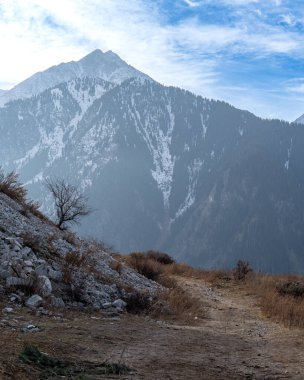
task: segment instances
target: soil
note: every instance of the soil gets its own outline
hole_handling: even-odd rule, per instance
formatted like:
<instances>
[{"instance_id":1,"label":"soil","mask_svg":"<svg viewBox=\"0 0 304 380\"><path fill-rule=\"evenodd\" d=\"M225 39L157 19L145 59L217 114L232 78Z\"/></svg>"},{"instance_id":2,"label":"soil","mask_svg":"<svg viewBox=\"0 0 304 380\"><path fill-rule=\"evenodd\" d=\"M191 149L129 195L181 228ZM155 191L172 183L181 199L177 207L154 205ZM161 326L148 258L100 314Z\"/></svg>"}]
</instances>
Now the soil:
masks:
<instances>
[{"instance_id":1,"label":"soil","mask_svg":"<svg viewBox=\"0 0 304 380\"><path fill-rule=\"evenodd\" d=\"M152 320L146 317L124 314L119 317L110 317L97 312L93 313L79 313L67 311L61 316L38 316L23 307L9 317L21 323L32 323L38 326L41 330L37 332L21 332L19 328L14 331L8 327L1 327L0 364L0 379L33 380L42 378L41 371L36 367L20 362L19 355L25 343L31 343L47 354L59 359L82 363L122 363L133 369L130 373L123 375L83 375L81 379L167 379L219 379L258 379L262 380L287 379L304 379L304 330L287 329L262 315L256 298L247 292L240 286L227 283L218 288L213 288L202 280L179 278L178 282L202 303L201 314L193 316L193 325ZM64 377L72 379L77 377Z\"/></svg>"}]
</instances>

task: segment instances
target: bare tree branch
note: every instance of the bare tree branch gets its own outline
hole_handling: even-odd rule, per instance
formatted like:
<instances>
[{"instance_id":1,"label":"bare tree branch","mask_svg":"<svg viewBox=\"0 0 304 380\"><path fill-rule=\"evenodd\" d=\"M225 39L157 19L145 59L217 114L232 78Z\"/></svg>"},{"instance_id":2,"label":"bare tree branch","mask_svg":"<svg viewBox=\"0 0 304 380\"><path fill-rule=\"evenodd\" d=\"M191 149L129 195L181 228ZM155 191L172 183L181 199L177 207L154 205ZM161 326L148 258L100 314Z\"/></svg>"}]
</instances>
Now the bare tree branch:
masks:
<instances>
[{"instance_id":1,"label":"bare tree branch","mask_svg":"<svg viewBox=\"0 0 304 380\"><path fill-rule=\"evenodd\" d=\"M54 199L57 219L56 224L60 230L66 230L68 224L79 224L81 218L90 214L93 211L87 206L88 201L87 197L80 193L76 187L72 185L68 184L63 180L57 179L49 180L48 178L45 182L47 188L51 193Z\"/></svg>"}]
</instances>

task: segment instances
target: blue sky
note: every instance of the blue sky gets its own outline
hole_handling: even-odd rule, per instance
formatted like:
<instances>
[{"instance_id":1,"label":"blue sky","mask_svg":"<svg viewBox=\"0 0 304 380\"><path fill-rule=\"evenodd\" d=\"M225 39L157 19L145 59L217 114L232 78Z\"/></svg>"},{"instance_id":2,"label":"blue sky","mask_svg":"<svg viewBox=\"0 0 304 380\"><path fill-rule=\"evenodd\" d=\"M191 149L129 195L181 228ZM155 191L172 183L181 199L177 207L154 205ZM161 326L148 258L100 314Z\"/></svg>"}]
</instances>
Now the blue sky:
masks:
<instances>
[{"instance_id":1,"label":"blue sky","mask_svg":"<svg viewBox=\"0 0 304 380\"><path fill-rule=\"evenodd\" d=\"M162 83L182 87L207 97L224 100L240 108L249 110L260 116L292 120L304 113L304 0L298 0L109 0L0 0L0 31L1 37L0 88L7 89L36 72L63 61L77 60L94 49L113 50L129 63Z\"/></svg>"}]
</instances>

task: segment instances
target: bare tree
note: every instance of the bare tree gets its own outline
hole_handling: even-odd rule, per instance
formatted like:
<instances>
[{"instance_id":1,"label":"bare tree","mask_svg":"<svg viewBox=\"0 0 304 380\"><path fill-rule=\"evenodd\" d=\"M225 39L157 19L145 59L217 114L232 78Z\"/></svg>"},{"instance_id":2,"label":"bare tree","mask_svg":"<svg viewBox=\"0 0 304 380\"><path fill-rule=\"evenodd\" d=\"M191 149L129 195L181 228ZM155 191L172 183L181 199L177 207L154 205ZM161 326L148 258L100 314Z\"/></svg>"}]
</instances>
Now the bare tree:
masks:
<instances>
[{"instance_id":1,"label":"bare tree","mask_svg":"<svg viewBox=\"0 0 304 380\"><path fill-rule=\"evenodd\" d=\"M88 199L84 195L80 193L76 187L67 183L63 180L59 179L55 179L51 180L49 179L45 181L47 189L51 192L54 199L56 211L56 215L57 219L56 224L60 230L66 230L68 224L79 224L80 219L85 216L91 213L92 211L88 206Z\"/></svg>"}]
</instances>

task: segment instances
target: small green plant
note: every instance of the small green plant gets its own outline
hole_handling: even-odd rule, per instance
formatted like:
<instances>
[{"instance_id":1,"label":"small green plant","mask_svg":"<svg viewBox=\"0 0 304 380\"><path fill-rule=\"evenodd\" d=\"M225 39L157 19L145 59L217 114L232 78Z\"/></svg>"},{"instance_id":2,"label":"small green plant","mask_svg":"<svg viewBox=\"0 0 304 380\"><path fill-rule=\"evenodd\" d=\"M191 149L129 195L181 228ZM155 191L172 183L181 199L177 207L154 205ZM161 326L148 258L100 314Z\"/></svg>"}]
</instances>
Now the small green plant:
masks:
<instances>
[{"instance_id":1,"label":"small green plant","mask_svg":"<svg viewBox=\"0 0 304 380\"><path fill-rule=\"evenodd\" d=\"M83 379L83 375L91 375L95 376L100 375L120 375L128 373L132 370L123 363L113 363L105 361L105 362L98 364L87 362L77 362L77 363L54 358L42 352L35 346L31 344L26 344L19 356L20 359L23 363L37 367L41 370L41 379L54 378L58 376L68 377L70 379Z\"/></svg>"}]
</instances>

